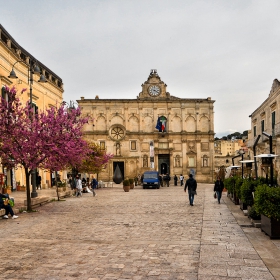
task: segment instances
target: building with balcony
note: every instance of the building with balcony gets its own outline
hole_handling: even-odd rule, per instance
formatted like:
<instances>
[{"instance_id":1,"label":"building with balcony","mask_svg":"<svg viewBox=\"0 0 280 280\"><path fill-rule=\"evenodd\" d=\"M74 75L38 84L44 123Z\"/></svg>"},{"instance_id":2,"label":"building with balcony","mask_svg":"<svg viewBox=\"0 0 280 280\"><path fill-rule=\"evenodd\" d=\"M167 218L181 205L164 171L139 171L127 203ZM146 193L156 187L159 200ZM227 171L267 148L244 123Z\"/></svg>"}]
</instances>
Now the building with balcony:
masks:
<instances>
[{"instance_id":1,"label":"building with balcony","mask_svg":"<svg viewBox=\"0 0 280 280\"><path fill-rule=\"evenodd\" d=\"M280 83L276 78L273 82L272 87L268 96L254 112L249 116L251 119L251 129L248 134L248 140L247 145L252 154L253 152L253 147L255 144L255 150L256 154L266 154L270 153L270 148L269 137L263 134L264 131L267 134L272 136L272 152L275 154L280 155ZM274 172L277 176L280 166L280 162L277 156L274 160ZM258 175L264 177L266 176L265 169L262 167L261 162L258 165ZM259 140L258 135L260 135Z\"/></svg>"},{"instance_id":2,"label":"building with balcony","mask_svg":"<svg viewBox=\"0 0 280 280\"><path fill-rule=\"evenodd\" d=\"M100 180L107 181L112 180L116 167L119 166L123 177L133 177L148 170L156 170L163 174L168 173L172 176L193 173L199 182L213 182L214 129L214 119L213 106L214 102L210 97L205 99L193 98L180 98L173 96L166 90L167 86L161 79L155 69L152 69L148 78L142 85L142 90L136 99L102 99L97 96L93 99L86 99L82 97L77 101L82 109L82 114L91 116L95 121L84 126L84 137L97 143L109 153L115 154L105 170L99 176Z\"/></svg>"},{"instance_id":3,"label":"building with balcony","mask_svg":"<svg viewBox=\"0 0 280 280\"><path fill-rule=\"evenodd\" d=\"M30 87L29 83L30 77L29 69L36 64L39 66L41 73L33 75L32 95L32 103L38 107L39 111L61 103L63 99L63 84L62 79L17 43L14 38L10 35L4 27L0 23L0 84L3 98L5 98L5 91L2 90L5 85L9 87L15 86L15 87L19 93L23 89L28 89L22 94L17 95L22 104L26 104L30 99ZM3 172L6 174L7 184L15 187L16 180L20 182L20 184L25 184L25 175L21 167L16 170L6 170L0 165L0 173ZM42 183L50 185L51 180L51 176L49 172L38 170L42 178ZM40 74L42 74L46 77L47 83L41 83L37 82L40 78ZM13 69L16 73L18 79L12 79L8 77Z\"/></svg>"}]
</instances>

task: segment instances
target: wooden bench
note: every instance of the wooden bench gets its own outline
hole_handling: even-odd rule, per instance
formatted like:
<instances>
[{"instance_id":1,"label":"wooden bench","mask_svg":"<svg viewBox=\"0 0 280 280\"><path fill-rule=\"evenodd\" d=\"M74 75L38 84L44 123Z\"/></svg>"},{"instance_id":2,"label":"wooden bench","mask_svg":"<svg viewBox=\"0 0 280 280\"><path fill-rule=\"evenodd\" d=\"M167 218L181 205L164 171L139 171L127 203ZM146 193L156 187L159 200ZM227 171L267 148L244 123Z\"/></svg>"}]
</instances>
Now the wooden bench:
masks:
<instances>
[{"instance_id":1,"label":"wooden bench","mask_svg":"<svg viewBox=\"0 0 280 280\"><path fill-rule=\"evenodd\" d=\"M49 197L34 197L36 198L31 198L31 206L35 206L42 205L44 203L46 203L50 201L52 199ZM27 206L27 200L24 200L24 205Z\"/></svg>"}]
</instances>

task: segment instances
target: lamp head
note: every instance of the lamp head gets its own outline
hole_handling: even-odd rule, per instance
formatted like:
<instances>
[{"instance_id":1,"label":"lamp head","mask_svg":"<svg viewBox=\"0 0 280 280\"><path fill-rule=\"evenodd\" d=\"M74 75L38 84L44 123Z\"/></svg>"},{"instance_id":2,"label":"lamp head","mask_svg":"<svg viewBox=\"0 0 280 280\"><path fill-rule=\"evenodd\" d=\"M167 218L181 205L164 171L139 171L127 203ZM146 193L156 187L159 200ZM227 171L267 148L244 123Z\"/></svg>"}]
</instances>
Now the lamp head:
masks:
<instances>
[{"instance_id":1,"label":"lamp head","mask_svg":"<svg viewBox=\"0 0 280 280\"><path fill-rule=\"evenodd\" d=\"M33 73L38 74L40 74L40 69L38 65L36 64L34 64L33 69Z\"/></svg>"},{"instance_id":2,"label":"lamp head","mask_svg":"<svg viewBox=\"0 0 280 280\"><path fill-rule=\"evenodd\" d=\"M17 77L15 72L13 68L12 71L11 71L9 76L7 77L12 79L16 79L19 77Z\"/></svg>"},{"instance_id":3,"label":"lamp head","mask_svg":"<svg viewBox=\"0 0 280 280\"><path fill-rule=\"evenodd\" d=\"M47 81L44 75L42 73L40 76L40 79L37 81L41 83L46 83Z\"/></svg>"}]
</instances>

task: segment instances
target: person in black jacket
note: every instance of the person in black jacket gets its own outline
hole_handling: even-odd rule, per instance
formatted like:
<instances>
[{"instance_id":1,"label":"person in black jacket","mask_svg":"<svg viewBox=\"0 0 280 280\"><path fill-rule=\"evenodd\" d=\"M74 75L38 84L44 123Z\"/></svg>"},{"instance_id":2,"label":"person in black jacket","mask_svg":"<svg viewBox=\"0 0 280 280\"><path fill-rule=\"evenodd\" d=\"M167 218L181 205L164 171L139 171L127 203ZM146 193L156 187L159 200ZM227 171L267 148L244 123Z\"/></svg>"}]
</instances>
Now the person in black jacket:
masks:
<instances>
[{"instance_id":1,"label":"person in black jacket","mask_svg":"<svg viewBox=\"0 0 280 280\"><path fill-rule=\"evenodd\" d=\"M177 186L178 178L176 174L175 173L174 180L174 186Z\"/></svg>"},{"instance_id":2,"label":"person in black jacket","mask_svg":"<svg viewBox=\"0 0 280 280\"><path fill-rule=\"evenodd\" d=\"M9 204L8 202L9 200L9 196L5 195L0 193L0 209L5 209L5 215L3 217L4 219L8 219L8 214L10 214L14 220L15 219L19 217L15 215L12 208Z\"/></svg>"},{"instance_id":3,"label":"person in black jacket","mask_svg":"<svg viewBox=\"0 0 280 280\"><path fill-rule=\"evenodd\" d=\"M214 192L216 192L217 196L218 202L220 205L220 201L222 194L222 190L223 192L224 186L223 181L221 181L220 177L217 177L217 179L214 186Z\"/></svg>"},{"instance_id":4,"label":"person in black jacket","mask_svg":"<svg viewBox=\"0 0 280 280\"><path fill-rule=\"evenodd\" d=\"M189 178L186 182L184 189L185 193L187 188L188 189L189 199L190 205L193 206L194 196L196 194L197 184L196 180L194 179L192 174L189 174Z\"/></svg>"},{"instance_id":5,"label":"person in black jacket","mask_svg":"<svg viewBox=\"0 0 280 280\"><path fill-rule=\"evenodd\" d=\"M169 183L170 179L171 179L169 174L167 173L166 173L163 178L164 182L166 187L169 187Z\"/></svg>"}]
</instances>

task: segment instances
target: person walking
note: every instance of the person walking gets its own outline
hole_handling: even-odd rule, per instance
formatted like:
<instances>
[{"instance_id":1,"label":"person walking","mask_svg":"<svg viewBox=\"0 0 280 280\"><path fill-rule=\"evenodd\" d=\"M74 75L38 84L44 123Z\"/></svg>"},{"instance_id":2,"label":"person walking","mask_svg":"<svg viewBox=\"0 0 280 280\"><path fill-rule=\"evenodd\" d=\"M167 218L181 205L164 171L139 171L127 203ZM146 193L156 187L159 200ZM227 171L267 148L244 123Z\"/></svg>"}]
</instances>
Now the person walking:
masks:
<instances>
[{"instance_id":1,"label":"person walking","mask_svg":"<svg viewBox=\"0 0 280 280\"><path fill-rule=\"evenodd\" d=\"M164 182L164 185L167 187L169 187L169 182L171 178L170 179L169 173L166 173L163 178Z\"/></svg>"},{"instance_id":2,"label":"person walking","mask_svg":"<svg viewBox=\"0 0 280 280\"><path fill-rule=\"evenodd\" d=\"M93 194L93 196L97 196L96 192L95 191L96 187L97 188L98 183L94 176L92 177L91 186Z\"/></svg>"},{"instance_id":3,"label":"person walking","mask_svg":"<svg viewBox=\"0 0 280 280\"><path fill-rule=\"evenodd\" d=\"M176 174L175 173L174 180L174 186L177 186L178 178Z\"/></svg>"},{"instance_id":4,"label":"person walking","mask_svg":"<svg viewBox=\"0 0 280 280\"><path fill-rule=\"evenodd\" d=\"M36 186L37 190L39 189L43 189L41 187L41 175L40 177L39 172L37 172L36 175Z\"/></svg>"},{"instance_id":5,"label":"person walking","mask_svg":"<svg viewBox=\"0 0 280 280\"><path fill-rule=\"evenodd\" d=\"M196 194L197 184L196 180L194 179L192 174L189 174L189 178L186 182L184 189L185 193L187 188L188 189L189 201L191 206L193 206L194 196Z\"/></svg>"},{"instance_id":6,"label":"person walking","mask_svg":"<svg viewBox=\"0 0 280 280\"><path fill-rule=\"evenodd\" d=\"M76 181L76 196L78 197L79 195L82 196L82 188L83 190L82 182L79 176L77 176Z\"/></svg>"},{"instance_id":7,"label":"person walking","mask_svg":"<svg viewBox=\"0 0 280 280\"><path fill-rule=\"evenodd\" d=\"M216 192L217 196L218 203L220 204L220 200L222 196L222 192L224 188L224 185L223 180L222 182L219 176L218 176L214 186L214 192Z\"/></svg>"},{"instance_id":8,"label":"person walking","mask_svg":"<svg viewBox=\"0 0 280 280\"><path fill-rule=\"evenodd\" d=\"M184 176L181 174L179 178L180 178L180 183L182 187L184 183Z\"/></svg>"}]
</instances>

